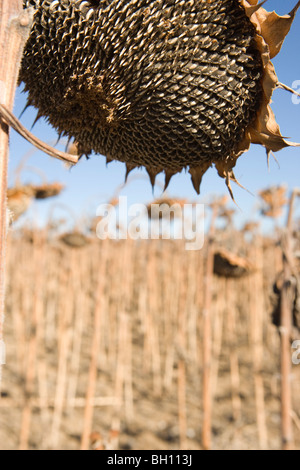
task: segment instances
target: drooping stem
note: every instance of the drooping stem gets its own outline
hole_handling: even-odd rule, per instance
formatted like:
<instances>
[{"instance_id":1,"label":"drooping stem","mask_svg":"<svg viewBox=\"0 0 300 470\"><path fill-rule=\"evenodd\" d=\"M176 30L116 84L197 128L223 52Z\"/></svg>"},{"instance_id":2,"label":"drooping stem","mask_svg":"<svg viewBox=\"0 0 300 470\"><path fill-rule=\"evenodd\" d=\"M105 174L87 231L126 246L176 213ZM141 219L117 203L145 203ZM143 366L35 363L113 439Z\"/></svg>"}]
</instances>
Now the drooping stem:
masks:
<instances>
[{"instance_id":1,"label":"drooping stem","mask_svg":"<svg viewBox=\"0 0 300 470\"><path fill-rule=\"evenodd\" d=\"M14 102L15 91L17 84L18 74L24 46L28 37L31 26L33 11L30 9L23 11L22 4L22 0L0 0L0 103L4 105L7 109L12 110ZM6 199L7 187L8 152L9 136L9 129L6 123L2 121L0 123L0 369L4 359L3 327L4 311L5 285L5 253L7 226L7 203ZM1 368L0 370L0 381L1 379Z\"/></svg>"},{"instance_id":2,"label":"drooping stem","mask_svg":"<svg viewBox=\"0 0 300 470\"><path fill-rule=\"evenodd\" d=\"M4 106L5 105L0 104L0 118L10 126L30 143L40 150L52 157L56 158L71 164L72 165L77 163L79 158L78 156L59 151L60 150L55 149L46 143L42 141L35 136L23 126L19 120L15 117L11 111Z\"/></svg>"}]
</instances>

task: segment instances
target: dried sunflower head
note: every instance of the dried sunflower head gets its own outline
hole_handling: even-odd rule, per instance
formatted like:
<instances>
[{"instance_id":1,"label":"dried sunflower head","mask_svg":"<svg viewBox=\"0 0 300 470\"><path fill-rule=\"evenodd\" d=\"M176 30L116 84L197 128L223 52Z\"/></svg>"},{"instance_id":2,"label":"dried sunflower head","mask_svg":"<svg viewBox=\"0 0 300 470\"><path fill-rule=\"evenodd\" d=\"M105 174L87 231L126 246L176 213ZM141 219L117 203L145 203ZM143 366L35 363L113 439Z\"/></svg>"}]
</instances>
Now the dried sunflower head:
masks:
<instances>
[{"instance_id":1,"label":"dried sunflower head","mask_svg":"<svg viewBox=\"0 0 300 470\"><path fill-rule=\"evenodd\" d=\"M87 237L83 234L77 231L72 231L74 232L65 233L60 236L59 239L61 241L66 245L73 248L81 248L85 246L90 243L90 241L88 237Z\"/></svg>"},{"instance_id":2,"label":"dried sunflower head","mask_svg":"<svg viewBox=\"0 0 300 470\"><path fill-rule=\"evenodd\" d=\"M7 200L8 208L11 214L12 214L12 218L11 222L17 220L23 214L27 211L32 202L34 198L34 191L30 185L21 185L10 188L8 188L7 193Z\"/></svg>"},{"instance_id":3,"label":"dried sunflower head","mask_svg":"<svg viewBox=\"0 0 300 470\"><path fill-rule=\"evenodd\" d=\"M258 4L257 0L132 0L23 0L24 7L34 6L36 10L30 37L26 45L20 76L28 93L28 103L38 108L40 116L45 116L58 132L74 139L80 154L101 153L109 160L117 159L126 163L128 172L138 166L145 166L153 184L157 174L165 171L167 186L173 174L189 167L195 189L198 193L203 174L213 164L230 189L230 180L235 180L233 169L239 156L249 148L251 142L263 145L268 153L292 144L284 141L269 105L273 91L279 84L271 59L278 53L291 25L300 2L290 14L282 17L268 12Z\"/></svg>"},{"instance_id":4,"label":"dried sunflower head","mask_svg":"<svg viewBox=\"0 0 300 470\"><path fill-rule=\"evenodd\" d=\"M263 206L261 210L262 215L274 218L280 217L282 215L284 207L288 203L287 194L287 187L283 185L282 186L272 187L266 189L259 192L259 196L260 196L263 202Z\"/></svg>"},{"instance_id":5,"label":"dried sunflower head","mask_svg":"<svg viewBox=\"0 0 300 470\"><path fill-rule=\"evenodd\" d=\"M56 196L60 194L64 188L63 184L57 183L45 183L45 184L37 186L32 186L33 192L34 190L34 195L35 199L45 199Z\"/></svg>"},{"instance_id":6,"label":"dried sunflower head","mask_svg":"<svg viewBox=\"0 0 300 470\"><path fill-rule=\"evenodd\" d=\"M251 262L245 258L237 255L228 251L224 249L220 249L215 252L214 257L214 272L216 275L231 278L237 278L245 276L250 274L255 269Z\"/></svg>"},{"instance_id":7,"label":"dried sunflower head","mask_svg":"<svg viewBox=\"0 0 300 470\"><path fill-rule=\"evenodd\" d=\"M50 184L46 183L38 186L32 184L22 185L17 185L7 190L7 196L8 208L12 214L13 221L16 221L21 215L27 211L34 199L44 199L52 197L60 194L64 187L59 183L54 183Z\"/></svg>"}]
</instances>

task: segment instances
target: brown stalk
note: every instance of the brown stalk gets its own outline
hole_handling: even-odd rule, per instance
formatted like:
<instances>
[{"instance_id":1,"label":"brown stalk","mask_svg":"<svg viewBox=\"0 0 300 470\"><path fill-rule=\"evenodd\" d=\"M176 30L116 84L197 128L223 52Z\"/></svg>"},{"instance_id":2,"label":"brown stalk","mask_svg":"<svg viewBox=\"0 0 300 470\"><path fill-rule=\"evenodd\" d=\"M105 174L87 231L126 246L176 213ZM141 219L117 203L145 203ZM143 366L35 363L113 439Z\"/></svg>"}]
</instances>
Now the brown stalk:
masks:
<instances>
[{"instance_id":1,"label":"brown stalk","mask_svg":"<svg viewBox=\"0 0 300 470\"><path fill-rule=\"evenodd\" d=\"M127 248L126 263L124 271L125 273L127 269L127 282L125 283L126 293L123 297L127 300L125 306L127 317L126 340L126 369L125 388L124 392L125 398L125 415L127 420L132 421L134 416L133 382L133 355L132 346L133 324L131 320L131 313L132 309L131 304L131 298L133 291L133 287L135 283L134 278L134 250L135 245L133 240L129 239L127 241Z\"/></svg>"},{"instance_id":2,"label":"brown stalk","mask_svg":"<svg viewBox=\"0 0 300 470\"><path fill-rule=\"evenodd\" d=\"M211 389L211 317L212 295L213 272L214 256L214 245L215 223L218 212L218 205L213 203L210 226L207 237L208 237L207 256L204 277L203 319L203 342L202 346L203 376L203 388L202 393L203 413L202 438L202 445L205 450L211 450L211 428L212 424L211 419L212 412Z\"/></svg>"},{"instance_id":3,"label":"brown stalk","mask_svg":"<svg viewBox=\"0 0 300 470\"><path fill-rule=\"evenodd\" d=\"M293 440L291 413L292 407L291 382L291 350L290 343L292 307L291 298L291 286L289 285L289 281L291 274L290 266L284 253L284 273L285 281L281 291L281 321L279 332L280 330L281 346L281 423L282 445L282 450L293 450L294 447ZM283 242L285 246L285 252L290 251L290 242L288 234L286 238Z\"/></svg>"},{"instance_id":4,"label":"brown stalk","mask_svg":"<svg viewBox=\"0 0 300 470\"><path fill-rule=\"evenodd\" d=\"M124 403L124 387L126 379L125 374L125 369L126 367L124 355L124 351L126 347L126 340L128 321L127 315L124 313L120 313L118 321L117 344L118 350L117 354L117 358L115 370L115 394L117 402L115 408L115 416L120 417Z\"/></svg>"},{"instance_id":5,"label":"brown stalk","mask_svg":"<svg viewBox=\"0 0 300 470\"><path fill-rule=\"evenodd\" d=\"M107 332L106 330L107 352L107 366L112 368L116 358L115 352L116 350L114 341L111 339L115 337L116 325L116 313L117 315L116 303L114 300L116 296L116 291L114 283L111 283L110 286L110 299L107 301L111 301L111 306L107 314L106 324ZM106 245L107 259L112 260L107 265L107 282L109 283L113 277L115 260L112 258L110 248L111 243L108 239Z\"/></svg>"},{"instance_id":6,"label":"brown stalk","mask_svg":"<svg viewBox=\"0 0 300 470\"><path fill-rule=\"evenodd\" d=\"M47 235L46 231L41 233L37 230L33 230L33 239L34 255L37 259L34 263L34 284L35 288L33 310L33 321L36 325L36 347L35 351L37 390L42 426L41 424L42 431L47 430L50 422L50 415L49 411L45 405L48 401L48 382L45 343L45 319L44 300L47 296L48 272L47 268L49 261L45 238ZM41 432L41 448L45 448L47 432ZM32 406L34 396L31 396L30 402Z\"/></svg>"},{"instance_id":7,"label":"brown stalk","mask_svg":"<svg viewBox=\"0 0 300 470\"><path fill-rule=\"evenodd\" d=\"M134 417L134 406L133 393L132 370L132 325L130 319L130 315L127 314L126 317L125 343L126 347L125 348L125 379L124 386L125 416L127 421L132 421Z\"/></svg>"},{"instance_id":8,"label":"brown stalk","mask_svg":"<svg viewBox=\"0 0 300 470\"><path fill-rule=\"evenodd\" d=\"M292 367L291 360L291 347L290 342L292 326L293 298L291 280L294 272L292 246L292 228L294 204L296 197L300 195L300 190L294 190L290 199L289 206L289 210L286 231L282 238L283 264L284 281L281 291L281 319L280 323L281 353L281 424L282 446L282 450L294 450L294 444L292 418L292 401L291 378Z\"/></svg>"},{"instance_id":9,"label":"brown stalk","mask_svg":"<svg viewBox=\"0 0 300 470\"><path fill-rule=\"evenodd\" d=\"M61 423L63 416L63 409L65 404L68 372L68 359L71 341L71 329L74 305L74 297L69 294L72 290L73 281L76 271L76 260L74 252L71 251L69 264L66 268L64 265L63 280L60 293L61 297L59 305L58 318L58 332L55 334L58 339L58 360L56 384L53 416L50 435L50 445L51 449L56 449L59 444L59 439Z\"/></svg>"},{"instance_id":10,"label":"brown stalk","mask_svg":"<svg viewBox=\"0 0 300 470\"><path fill-rule=\"evenodd\" d=\"M8 239L8 247L11 246L11 250L7 250L7 261L8 259L6 274L8 280L14 276L14 286L16 294L11 296L11 316L12 318L15 336L14 340L18 346L16 350L16 360L18 368L18 372L21 376L24 370L23 363L25 355L22 347L24 343L23 339L24 323L19 312L22 312L21 299L22 285L23 279L21 270L13 270L13 266L16 266L17 263L23 262L24 252L22 252L23 243L13 245L13 241L10 236Z\"/></svg>"},{"instance_id":11,"label":"brown stalk","mask_svg":"<svg viewBox=\"0 0 300 470\"><path fill-rule=\"evenodd\" d=\"M250 283L252 295L250 295L250 309L249 313L251 317L251 322L252 344L253 351L252 355L253 361L254 379L256 414L257 427L258 431L259 446L261 450L268 450L268 433L266 421L265 398L263 371L264 343L263 327L264 321L264 315L265 309L262 289L263 283L263 255L260 238L258 236L256 242L254 249L254 257L257 269L255 273L251 277Z\"/></svg>"},{"instance_id":12,"label":"brown stalk","mask_svg":"<svg viewBox=\"0 0 300 470\"><path fill-rule=\"evenodd\" d=\"M187 342L186 340L190 360L197 362L198 358L198 334L197 327L198 311L195 305L195 299L198 286L197 285L196 279L194 274L197 270L197 266L196 264L197 260L193 252L188 251L186 254L187 258L187 277L186 282L187 286L186 303L186 311L188 312L187 319Z\"/></svg>"},{"instance_id":13,"label":"brown stalk","mask_svg":"<svg viewBox=\"0 0 300 470\"><path fill-rule=\"evenodd\" d=\"M17 84L19 68L24 47L29 34L32 18L32 10L23 12L21 0L0 0L0 104L4 105L9 110L13 110L15 92ZM5 288L5 281L4 277L5 269L5 256L7 225L7 202L6 198L7 190L7 180L9 133L9 129L6 123L0 121L0 224L0 381L1 379L1 362L5 362L1 356L3 344L3 327Z\"/></svg>"},{"instance_id":14,"label":"brown stalk","mask_svg":"<svg viewBox=\"0 0 300 470\"><path fill-rule=\"evenodd\" d=\"M205 261L204 250L202 250L201 254L198 258L196 265L195 263L196 272L195 276L197 288L195 298L195 306L197 310L197 344L198 348L197 353L197 363L202 363L202 350L203 328L203 315L199 315L199 312L201 312L203 307L203 303L204 297L203 290L201 287L203 282L205 269L206 269Z\"/></svg>"},{"instance_id":15,"label":"brown stalk","mask_svg":"<svg viewBox=\"0 0 300 470\"><path fill-rule=\"evenodd\" d=\"M22 418L20 438L20 450L27 450L29 446L29 442L32 410L32 399L34 392L34 382L36 374L37 360L38 336L38 321L40 317L42 306L41 298L43 285L43 278L42 278L44 270L43 268L44 254L43 250L44 246L43 242L35 236L34 241L34 256L33 263L34 269L35 287L34 296L32 300L33 304L30 319L30 335L28 344L26 373L25 384L25 404L22 413Z\"/></svg>"},{"instance_id":16,"label":"brown stalk","mask_svg":"<svg viewBox=\"0 0 300 470\"><path fill-rule=\"evenodd\" d=\"M186 359L185 355L186 347L186 330L187 320L185 312L187 291L186 287L185 266L182 266L181 270L178 270L178 281L177 289L180 293L179 297L177 318L178 330L179 362L178 360L178 417L179 426L180 448L182 450L187 450L187 415L186 392L186 377L187 373L186 368Z\"/></svg>"},{"instance_id":17,"label":"brown stalk","mask_svg":"<svg viewBox=\"0 0 300 470\"><path fill-rule=\"evenodd\" d=\"M179 430L180 446L180 450L187 450L187 421L186 398L186 365L184 359L180 359L178 363L178 384L177 388L178 394L178 420Z\"/></svg>"},{"instance_id":18,"label":"brown stalk","mask_svg":"<svg viewBox=\"0 0 300 470\"><path fill-rule=\"evenodd\" d=\"M157 247L156 240L155 240L150 244L148 253L147 274L148 299L147 304L147 323L145 335L146 350L150 357L149 363L151 363L153 382L153 388L156 396L160 396L162 391L161 371L160 348L158 330L158 326L155 317L157 313L157 291L155 283L157 270L156 247Z\"/></svg>"},{"instance_id":19,"label":"brown stalk","mask_svg":"<svg viewBox=\"0 0 300 470\"><path fill-rule=\"evenodd\" d=\"M80 357L82 352L82 340L86 317L81 312L87 312L89 308L86 297L84 281L85 277L84 276L88 277L90 273L86 273L86 262L89 256L84 252L80 251L78 254L79 258L77 269L78 269L78 275L74 282L74 306L75 310L74 315L74 322L72 334L73 334L72 343L72 350L70 362L70 375L67 394L67 401L75 399L79 380Z\"/></svg>"},{"instance_id":20,"label":"brown stalk","mask_svg":"<svg viewBox=\"0 0 300 470\"><path fill-rule=\"evenodd\" d=\"M227 281L225 277L220 277L218 281L218 295L216 301L215 308L216 312L214 322L214 333L213 337L214 351L214 361L212 365L212 384L211 388L212 394L212 401L217 394L218 384L218 378L219 372L220 358L222 351L223 332L224 316L224 311L226 306L224 306L224 300L226 292L226 283Z\"/></svg>"},{"instance_id":21,"label":"brown stalk","mask_svg":"<svg viewBox=\"0 0 300 470\"><path fill-rule=\"evenodd\" d=\"M89 450L89 441L92 430L93 418L93 400L95 396L96 388L98 363L99 361L99 352L101 340L101 332L103 325L103 315L105 298L104 294L106 274L106 255L107 251L104 249L102 253L99 269L99 279L97 287L97 292L95 308L93 318L93 334L90 355L90 361L87 386L86 395L86 403L84 413L83 433L81 439L81 450Z\"/></svg>"},{"instance_id":22,"label":"brown stalk","mask_svg":"<svg viewBox=\"0 0 300 470\"><path fill-rule=\"evenodd\" d=\"M230 364L231 386L233 417L235 421L239 420L241 416L241 410L242 406L240 397L239 393L240 387L239 358L238 359L237 344L236 317L235 292L235 287L233 283L238 281L233 281L229 278L226 278L226 289L227 319L227 339L230 347L229 360Z\"/></svg>"},{"instance_id":23,"label":"brown stalk","mask_svg":"<svg viewBox=\"0 0 300 470\"><path fill-rule=\"evenodd\" d=\"M165 281L164 290L165 294L164 297L164 312L168 312L170 315L164 315L163 318L165 323L164 332L165 330L164 341L166 346L163 384L166 391L170 391L172 388L175 364L175 347L173 339L175 334L174 329L176 310L176 305L178 301L177 295L178 295L177 290L170 289L170 284L173 283L173 276L177 271L176 267L178 262L178 255L175 253L170 256L170 250L163 250L163 261L165 269L164 276L164 283Z\"/></svg>"}]
</instances>

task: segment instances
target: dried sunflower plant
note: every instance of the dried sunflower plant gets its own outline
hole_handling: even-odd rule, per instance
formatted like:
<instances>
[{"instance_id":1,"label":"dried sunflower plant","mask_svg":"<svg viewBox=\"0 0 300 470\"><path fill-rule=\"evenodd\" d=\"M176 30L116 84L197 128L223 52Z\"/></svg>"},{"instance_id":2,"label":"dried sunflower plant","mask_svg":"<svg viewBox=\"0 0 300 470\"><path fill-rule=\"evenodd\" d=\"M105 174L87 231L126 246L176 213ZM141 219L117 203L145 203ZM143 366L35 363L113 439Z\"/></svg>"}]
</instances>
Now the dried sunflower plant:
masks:
<instances>
[{"instance_id":1,"label":"dried sunflower plant","mask_svg":"<svg viewBox=\"0 0 300 470\"><path fill-rule=\"evenodd\" d=\"M158 173L165 172L165 188L174 174L188 167L195 188L198 193L203 175L213 164L224 179L232 196L231 181L236 181L233 170L239 156L249 149L251 142L265 147L268 155L285 147L298 145L283 139L270 106L273 91L278 87L288 88L279 82L271 61L279 52L300 5L299 1L289 14L282 16L267 11L258 0L89 0L32 0L12 1L1 0L1 94L0 111L2 123L1 166L1 262L4 256L6 176L8 125L12 126L26 138L53 156L75 163L80 155L89 155L93 152L105 155L108 161L115 159L126 163L127 173L136 167L143 166L147 169L152 185ZM48 147L30 134L12 114L13 96L24 42L25 46L19 77L28 93L28 104L38 108L38 116L43 116L59 133L73 139L79 156L64 154ZM17 30L23 29L27 34L12 32L12 17L21 14L22 7L33 16L31 27L29 20L19 19ZM4 281L1 271L0 300L3 309ZM17 53L12 54L15 45L9 35L20 38ZM10 93L6 89L8 78Z\"/></svg>"},{"instance_id":2,"label":"dried sunflower plant","mask_svg":"<svg viewBox=\"0 0 300 470\"><path fill-rule=\"evenodd\" d=\"M0 2L0 105L5 107L8 111L12 110L16 85L18 77L19 68L25 43L29 34L32 20L32 11L27 11L23 12L21 3L15 0L8 1L2 0ZM5 121L1 118L0 125L0 381L1 379L1 367L5 360L5 348L3 340L3 333L2 329L4 310L4 297L5 285L4 280L6 232L8 223L6 194L7 196L7 178L8 144L9 130Z\"/></svg>"}]
</instances>

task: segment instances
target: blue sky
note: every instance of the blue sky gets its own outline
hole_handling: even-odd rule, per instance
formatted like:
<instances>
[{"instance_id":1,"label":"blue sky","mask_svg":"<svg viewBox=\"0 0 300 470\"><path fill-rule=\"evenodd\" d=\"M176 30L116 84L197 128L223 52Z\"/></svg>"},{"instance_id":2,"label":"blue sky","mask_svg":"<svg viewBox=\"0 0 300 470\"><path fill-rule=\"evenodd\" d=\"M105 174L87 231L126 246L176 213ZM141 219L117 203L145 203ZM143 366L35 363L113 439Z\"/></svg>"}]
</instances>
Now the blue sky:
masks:
<instances>
[{"instance_id":1,"label":"blue sky","mask_svg":"<svg viewBox=\"0 0 300 470\"><path fill-rule=\"evenodd\" d=\"M61 214L60 204L70 208L78 219L88 215L94 216L98 205L111 197L118 186L124 182L125 165L116 161L106 166L104 157L95 154L88 160L82 159L72 170L67 170L62 163L38 151L31 151L32 146L12 130L10 140L9 184L13 185L16 175L16 169L24 155L31 153L21 177L23 183L30 182L39 183L41 179L32 169L33 167L44 173L48 182L58 181L67 186L60 196L52 200L36 202L31 210L31 215L41 222L46 220L52 207L56 204L57 215ZM235 171L238 180L250 193L234 185L234 194L239 207L236 216L236 221L238 226L250 218L257 217L259 202L256 191L272 185L286 184L289 190L300 186L300 148L288 148L277 153L278 164L272 158L269 172L267 167L265 151L261 147L252 145L249 151L239 158ZM300 62L299 58L300 36L300 10L279 55L273 60L279 80L291 87L295 81L299 79L298 90L300 92ZM227 192L224 182L218 177L215 169L210 169L203 179L200 196L196 196L188 173L183 172L172 179L168 191L169 196L187 198L194 201L204 202L209 201L212 195L221 196ZM272 107L280 126L282 134L295 142L300 142L300 97L298 105L293 104L291 94L282 90L275 90ZM131 174L136 175L131 182L121 193L128 196L129 203L142 202L147 203L153 199L152 188L146 177L144 170L136 170ZM46 142L54 142L57 138L57 133L41 119L33 129L34 134ZM296 0L268 0L266 8L281 14L287 13L295 6ZM26 102L26 96L21 91L22 87L17 90L14 113L19 116ZM20 120L29 130L36 116L35 108L28 108ZM155 196L160 196L161 191L158 187L155 191ZM164 176L160 175L157 180L164 181Z\"/></svg>"}]
</instances>

